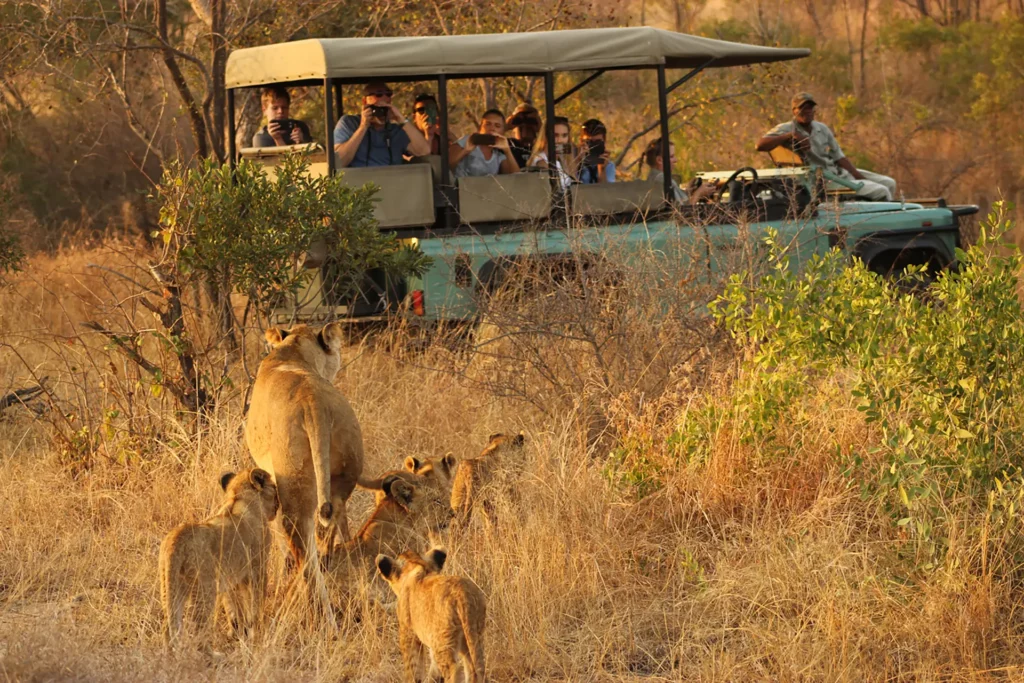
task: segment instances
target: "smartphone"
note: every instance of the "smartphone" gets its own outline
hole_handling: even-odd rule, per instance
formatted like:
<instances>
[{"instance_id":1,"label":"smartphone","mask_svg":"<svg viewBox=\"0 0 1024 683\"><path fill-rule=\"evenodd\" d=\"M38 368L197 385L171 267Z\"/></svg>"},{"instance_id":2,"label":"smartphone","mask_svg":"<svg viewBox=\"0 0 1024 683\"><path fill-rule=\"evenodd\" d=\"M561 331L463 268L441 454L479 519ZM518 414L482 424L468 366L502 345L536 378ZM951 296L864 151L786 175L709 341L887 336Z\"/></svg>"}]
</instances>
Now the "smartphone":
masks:
<instances>
[{"instance_id":1,"label":"smartphone","mask_svg":"<svg viewBox=\"0 0 1024 683\"><path fill-rule=\"evenodd\" d=\"M479 133L475 133L469 136L469 141L476 145L494 145L497 141L496 136L489 134Z\"/></svg>"},{"instance_id":2,"label":"smartphone","mask_svg":"<svg viewBox=\"0 0 1024 683\"><path fill-rule=\"evenodd\" d=\"M297 125L295 120L289 119L279 119L271 121L271 123L276 123L280 127L281 133L285 138L290 138L292 131Z\"/></svg>"}]
</instances>

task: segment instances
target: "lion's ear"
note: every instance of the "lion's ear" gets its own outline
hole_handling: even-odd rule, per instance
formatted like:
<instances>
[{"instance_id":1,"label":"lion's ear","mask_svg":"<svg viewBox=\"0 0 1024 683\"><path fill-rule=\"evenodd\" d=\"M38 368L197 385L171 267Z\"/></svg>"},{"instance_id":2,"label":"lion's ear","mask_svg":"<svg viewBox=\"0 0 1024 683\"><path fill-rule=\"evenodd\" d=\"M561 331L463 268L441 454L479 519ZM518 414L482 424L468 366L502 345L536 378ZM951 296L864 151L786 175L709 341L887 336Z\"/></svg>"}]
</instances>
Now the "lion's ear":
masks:
<instances>
[{"instance_id":1,"label":"lion's ear","mask_svg":"<svg viewBox=\"0 0 1024 683\"><path fill-rule=\"evenodd\" d=\"M222 474L220 478L220 485L222 490L226 491L227 487L235 476L235 472L227 472Z\"/></svg>"},{"instance_id":2,"label":"lion's ear","mask_svg":"<svg viewBox=\"0 0 1024 683\"><path fill-rule=\"evenodd\" d=\"M447 557L447 554L445 550L441 548L434 548L429 551L426 559L435 566L438 572L442 571Z\"/></svg>"},{"instance_id":3,"label":"lion's ear","mask_svg":"<svg viewBox=\"0 0 1024 683\"><path fill-rule=\"evenodd\" d=\"M395 569L395 564L393 559L383 554L379 554L376 558L376 565L382 577L387 580L391 580Z\"/></svg>"},{"instance_id":4,"label":"lion's ear","mask_svg":"<svg viewBox=\"0 0 1024 683\"><path fill-rule=\"evenodd\" d=\"M289 333L288 331L280 328L273 327L267 329L265 333L265 338L271 348L275 348L282 343Z\"/></svg>"},{"instance_id":5,"label":"lion's ear","mask_svg":"<svg viewBox=\"0 0 1024 683\"><path fill-rule=\"evenodd\" d=\"M344 342L344 332L343 325L338 322L333 322L321 328L320 335L325 345L329 348L335 350L340 349Z\"/></svg>"},{"instance_id":6,"label":"lion's ear","mask_svg":"<svg viewBox=\"0 0 1024 683\"><path fill-rule=\"evenodd\" d=\"M416 473L422 463L418 459L413 456L408 456L404 461L404 465L405 469L411 473Z\"/></svg>"},{"instance_id":7,"label":"lion's ear","mask_svg":"<svg viewBox=\"0 0 1024 683\"><path fill-rule=\"evenodd\" d=\"M488 440L489 443L499 439L505 435L501 433L493 433L495 434L491 434Z\"/></svg>"},{"instance_id":8,"label":"lion's ear","mask_svg":"<svg viewBox=\"0 0 1024 683\"><path fill-rule=\"evenodd\" d=\"M456 457L453 452L449 452L440 461L447 477L450 479L457 463Z\"/></svg>"},{"instance_id":9,"label":"lion's ear","mask_svg":"<svg viewBox=\"0 0 1024 683\"><path fill-rule=\"evenodd\" d=\"M250 474L250 480L255 487L261 490L267 486L271 479L271 478L268 472L259 468L254 468Z\"/></svg>"},{"instance_id":10,"label":"lion's ear","mask_svg":"<svg viewBox=\"0 0 1024 683\"><path fill-rule=\"evenodd\" d=\"M396 480L390 485L390 494L394 499L403 505L407 506L411 504L415 493L415 487L412 485L396 477Z\"/></svg>"},{"instance_id":11,"label":"lion's ear","mask_svg":"<svg viewBox=\"0 0 1024 683\"><path fill-rule=\"evenodd\" d=\"M382 481L381 488L384 493L389 497L393 497L392 487L396 481L401 479L396 475L389 475Z\"/></svg>"},{"instance_id":12,"label":"lion's ear","mask_svg":"<svg viewBox=\"0 0 1024 683\"><path fill-rule=\"evenodd\" d=\"M524 434L520 432L520 433L515 436L511 444L517 447L522 447L525 442L525 438Z\"/></svg>"}]
</instances>

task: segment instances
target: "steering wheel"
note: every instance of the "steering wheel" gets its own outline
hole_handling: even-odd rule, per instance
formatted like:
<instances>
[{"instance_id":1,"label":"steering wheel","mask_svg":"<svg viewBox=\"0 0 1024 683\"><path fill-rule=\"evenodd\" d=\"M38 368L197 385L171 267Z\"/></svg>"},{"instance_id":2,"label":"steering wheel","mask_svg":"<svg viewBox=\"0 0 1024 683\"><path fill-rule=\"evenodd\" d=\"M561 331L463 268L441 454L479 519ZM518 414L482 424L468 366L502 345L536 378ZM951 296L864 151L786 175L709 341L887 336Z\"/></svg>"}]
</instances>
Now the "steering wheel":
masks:
<instances>
[{"instance_id":1,"label":"steering wheel","mask_svg":"<svg viewBox=\"0 0 1024 683\"><path fill-rule=\"evenodd\" d=\"M732 191L731 187L737 180L740 175L746 172L750 173L752 177L752 181L756 184L760 178L755 168L747 166L739 169L732 173L726 181L720 185L717 196L719 203L726 189L730 189L730 203L737 201L737 193Z\"/></svg>"}]
</instances>

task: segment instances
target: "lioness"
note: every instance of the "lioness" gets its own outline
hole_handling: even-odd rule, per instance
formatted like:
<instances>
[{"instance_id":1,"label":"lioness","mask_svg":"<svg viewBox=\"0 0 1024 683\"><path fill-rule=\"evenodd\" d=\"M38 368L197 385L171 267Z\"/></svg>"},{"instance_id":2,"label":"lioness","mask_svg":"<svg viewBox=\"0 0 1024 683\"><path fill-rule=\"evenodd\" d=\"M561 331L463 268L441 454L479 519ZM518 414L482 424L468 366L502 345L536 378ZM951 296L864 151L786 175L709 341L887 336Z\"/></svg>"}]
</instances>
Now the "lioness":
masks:
<instances>
[{"instance_id":1,"label":"lioness","mask_svg":"<svg viewBox=\"0 0 1024 683\"><path fill-rule=\"evenodd\" d=\"M398 598L399 641L406 681L423 681L425 646L430 652L445 681L456 681L460 662L467 682L482 682L485 677L484 633L486 618L486 598L478 586L467 578L440 575L447 555L444 550L434 548L422 557L411 551L402 552L397 561L383 554L377 556L375 564Z\"/></svg>"},{"instance_id":2,"label":"lioness","mask_svg":"<svg viewBox=\"0 0 1024 683\"><path fill-rule=\"evenodd\" d=\"M259 366L245 429L246 441L255 462L272 474L278 486L281 505L281 520L295 563L300 567L313 602L332 625L333 615L320 569L315 534L317 516L328 528L328 549L337 530L344 542L349 538L345 504L362 475L364 456L360 426L349 402L331 383L340 368L343 332L339 323L331 323L318 332L303 324L287 330L272 328L265 333L272 350Z\"/></svg>"},{"instance_id":3,"label":"lioness","mask_svg":"<svg viewBox=\"0 0 1024 683\"><path fill-rule=\"evenodd\" d=\"M222 475L220 483L226 497L218 512L202 522L183 524L168 534L161 544L159 559L159 579L162 605L165 617L165 638L169 645L180 635L186 602L190 597L196 625L202 627L208 623L218 598L237 633L244 634L261 614L266 585L266 566L271 536L268 524L276 515L278 508L278 491L268 472L258 468Z\"/></svg>"},{"instance_id":4,"label":"lioness","mask_svg":"<svg viewBox=\"0 0 1024 683\"><path fill-rule=\"evenodd\" d=\"M525 437L521 434L513 436L499 433L490 436L488 443L479 456L464 459L460 461L453 480L450 501L451 509L463 527L468 524L474 508L479 504L493 521L494 513L490 508L490 501L482 499L481 492L501 466L503 455L510 450L520 451L525 442Z\"/></svg>"},{"instance_id":5,"label":"lioness","mask_svg":"<svg viewBox=\"0 0 1024 683\"><path fill-rule=\"evenodd\" d=\"M448 453L440 458L426 458L422 459L411 456L406 457L403 463L403 469L390 470L381 474L379 478L365 483L368 488L376 487L382 484L387 477L394 476L399 477L407 483L417 486L429 485L450 494L452 477L456 466L456 459L453 453ZM385 493L381 490L375 493L375 502L379 502L385 498Z\"/></svg>"}]
</instances>

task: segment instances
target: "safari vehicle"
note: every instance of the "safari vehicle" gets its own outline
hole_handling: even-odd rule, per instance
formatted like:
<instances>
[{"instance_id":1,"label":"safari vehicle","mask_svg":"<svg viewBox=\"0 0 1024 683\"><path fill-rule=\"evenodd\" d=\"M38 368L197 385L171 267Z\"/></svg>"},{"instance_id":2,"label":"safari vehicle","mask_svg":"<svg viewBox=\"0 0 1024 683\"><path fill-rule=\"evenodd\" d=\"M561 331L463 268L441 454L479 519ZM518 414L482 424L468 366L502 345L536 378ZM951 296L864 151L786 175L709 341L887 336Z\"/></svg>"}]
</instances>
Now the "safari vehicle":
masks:
<instances>
[{"instance_id":1,"label":"safari vehicle","mask_svg":"<svg viewBox=\"0 0 1024 683\"><path fill-rule=\"evenodd\" d=\"M659 185L644 180L563 187L553 173L527 173L454 179L448 164L448 87L454 79L530 76L543 77L547 149L554 149L554 121L558 105L606 72L627 69L656 70L662 158L667 158L670 136L668 95L704 70L800 59L810 50L752 46L643 27L508 34L421 37L313 39L235 50L227 60L228 119L233 127L236 90L276 84L323 87L324 145L313 155L310 173L338 173L331 135L343 106L341 85L370 81L425 82L437 95L442 154L395 166L344 169L343 182L358 185L373 183L379 188L375 214L381 229L414 243L434 261L424 276L391 283L377 273L367 273L359 292L338 292L332 285L330 254L308 257L304 266L317 269L311 283L291 304L274 312L278 321L341 319L353 321L383 320L398 313L423 322L472 319L481 293L495 287L513 263L600 253L610 243L674 254L678 241L704 242L705 268L714 271L738 242L773 226L791 248L795 265L836 245L863 259L869 267L884 274L920 263L933 271L953 265L959 240L958 218L978 211L974 206L947 207L944 202L874 202L855 200L851 183L802 166L701 174L725 181L714 202L693 206L673 206L670 173ZM292 147L230 150L231 159L254 158L272 168ZM579 72L577 83L556 94L555 73Z\"/></svg>"}]
</instances>

